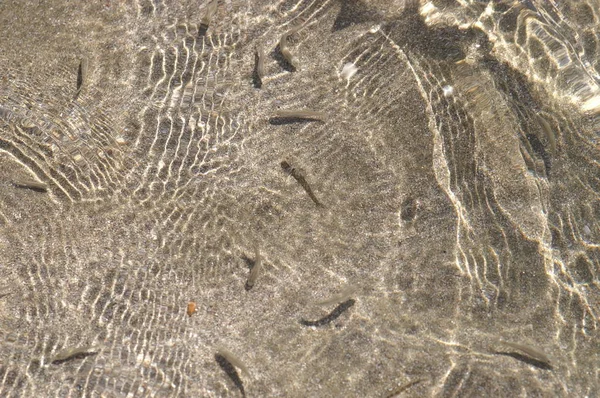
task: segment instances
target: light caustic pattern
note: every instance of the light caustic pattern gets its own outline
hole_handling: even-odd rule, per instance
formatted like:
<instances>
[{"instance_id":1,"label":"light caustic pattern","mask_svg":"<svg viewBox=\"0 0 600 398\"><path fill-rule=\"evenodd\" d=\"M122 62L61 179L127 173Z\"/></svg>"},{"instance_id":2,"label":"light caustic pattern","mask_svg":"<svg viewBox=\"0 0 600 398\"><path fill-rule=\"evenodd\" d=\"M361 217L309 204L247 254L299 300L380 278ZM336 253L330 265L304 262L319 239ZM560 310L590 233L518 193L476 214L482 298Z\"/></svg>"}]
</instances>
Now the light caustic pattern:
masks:
<instances>
[{"instance_id":1,"label":"light caustic pattern","mask_svg":"<svg viewBox=\"0 0 600 398\"><path fill-rule=\"evenodd\" d=\"M66 2L55 0L47 8L24 2L0 5L0 35L4 42L0 63L0 396L386 396L393 393L421 396L594 396L600 392L598 343L600 234L598 10L598 2L365 1L315 0L291 1L166 1L154 0L91 2L76 10ZM282 116L293 110L296 115L318 115L317 120ZM262 72L254 70L259 52Z\"/></svg>"}]
</instances>

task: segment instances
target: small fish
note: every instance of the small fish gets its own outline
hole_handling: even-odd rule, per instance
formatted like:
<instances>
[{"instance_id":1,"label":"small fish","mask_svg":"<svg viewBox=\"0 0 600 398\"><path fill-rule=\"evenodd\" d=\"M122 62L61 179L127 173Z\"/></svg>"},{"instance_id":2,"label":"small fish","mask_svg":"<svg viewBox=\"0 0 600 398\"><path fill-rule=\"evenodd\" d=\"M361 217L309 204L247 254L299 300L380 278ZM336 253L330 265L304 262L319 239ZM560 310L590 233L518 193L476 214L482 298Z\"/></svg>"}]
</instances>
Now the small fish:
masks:
<instances>
[{"instance_id":1,"label":"small fish","mask_svg":"<svg viewBox=\"0 0 600 398\"><path fill-rule=\"evenodd\" d=\"M259 43L256 48L255 54L256 64L255 70L256 74L256 81L257 79L256 85L259 89L262 85L262 82L265 74L264 67L264 51L263 47L261 43Z\"/></svg>"},{"instance_id":2,"label":"small fish","mask_svg":"<svg viewBox=\"0 0 600 398\"><path fill-rule=\"evenodd\" d=\"M550 125L546 119L539 114L536 114L536 119L541 128L544 133L547 142L551 153L555 155L557 147L556 144L556 136L553 129Z\"/></svg>"},{"instance_id":3,"label":"small fish","mask_svg":"<svg viewBox=\"0 0 600 398\"><path fill-rule=\"evenodd\" d=\"M261 80L264 76L264 50L262 44L258 43L256 50L257 63L256 64L256 69L258 76Z\"/></svg>"},{"instance_id":4,"label":"small fish","mask_svg":"<svg viewBox=\"0 0 600 398\"><path fill-rule=\"evenodd\" d=\"M43 183L31 180L23 179L21 180L16 180L12 182L14 186L18 188L29 189L38 192L47 192L47 185Z\"/></svg>"},{"instance_id":5,"label":"small fish","mask_svg":"<svg viewBox=\"0 0 600 398\"><path fill-rule=\"evenodd\" d=\"M281 164L282 169L288 174L292 176L304 189L315 204L319 207L325 207L316 197L310 187L304 176L298 171L294 168L286 161L282 161Z\"/></svg>"},{"instance_id":6,"label":"small fish","mask_svg":"<svg viewBox=\"0 0 600 398\"><path fill-rule=\"evenodd\" d=\"M73 359L86 357L92 355L98 354L100 348L97 346L84 346L82 347L72 348L63 350L56 354L52 361L53 364L57 364Z\"/></svg>"},{"instance_id":7,"label":"small fish","mask_svg":"<svg viewBox=\"0 0 600 398\"><path fill-rule=\"evenodd\" d=\"M302 119L311 120L324 121L327 119L327 115L323 112L316 111L304 109L288 109L286 110L277 110L274 115L274 118L283 119Z\"/></svg>"},{"instance_id":8,"label":"small fish","mask_svg":"<svg viewBox=\"0 0 600 398\"><path fill-rule=\"evenodd\" d=\"M551 361L549 357L543 352L540 349L527 345L499 340L497 343L518 351L526 356L530 359L551 368Z\"/></svg>"},{"instance_id":9,"label":"small fish","mask_svg":"<svg viewBox=\"0 0 600 398\"><path fill-rule=\"evenodd\" d=\"M256 281L262 270L262 258L258 246L256 244L255 251L254 265L253 265L246 283L245 288L248 291L252 289L256 282Z\"/></svg>"},{"instance_id":10,"label":"small fish","mask_svg":"<svg viewBox=\"0 0 600 398\"><path fill-rule=\"evenodd\" d=\"M300 322L303 326L316 327L323 326L329 324L338 318L355 304L355 299L349 299L336 306L330 313L323 317L319 319L312 321L304 319L301 319Z\"/></svg>"},{"instance_id":11,"label":"small fish","mask_svg":"<svg viewBox=\"0 0 600 398\"><path fill-rule=\"evenodd\" d=\"M403 392L407 390L411 387L422 382L422 380L420 379L416 379L401 386L388 395L387 394L387 398L392 398L397 397Z\"/></svg>"},{"instance_id":12,"label":"small fish","mask_svg":"<svg viewBox=\"0 0 600 398\"><path fill-rule=\"evenodd\" d=\"M200 22L198 30L198 37L202 37L206 35L206 33L215 14L217 9L218 4L218 0L211 0L208 5L205 13Z\"/></svg>"},{"instance_id":13,"label":"small fish","mask_svg":"<svg viewBox=\"0 0 600 398\"><path fill-rule=\"evenodd\" d=\"M196 303L192 301L190 301L187 306L187 314L190 318L196 311Z\"/></svg>"},{"instance_id":14,"label":"small fish","mask_svg":"<svg viewBox=\"0 0 600 398\"><path fill-rule=\"evenodd\" d=\"M354 286L347 286L344 290L328 299L314 303L317 305L322 306L326 306L334 304L338 304L347 301L358 289Z\"/></svg>"},{"instance_id":15,"label":"small fish","mask_svg":"<svg viewBox=\"0 0 600 398\"><path fill-rule=\"evenodd\" d=\"M231 365L241 370L244 375L249 376L249 372L247 368L240 359L236 357L236 356L226 349L220 346L217 350L217 354L228 361Z\"/></svg>"},{"instance_id":16,"label":"small fish","mask_svg":"<svg viewBox=\"0 0 600 398\"><path fill-rule=\"evenodd\" d=\"M288 38L295 33L301 28L298 26L287 32L283 34L279 42L279 47L280 51L284 58L295 70L299 70L299 61L297 57L292 54L289 48Z\"/></svg>"}]
</instances>

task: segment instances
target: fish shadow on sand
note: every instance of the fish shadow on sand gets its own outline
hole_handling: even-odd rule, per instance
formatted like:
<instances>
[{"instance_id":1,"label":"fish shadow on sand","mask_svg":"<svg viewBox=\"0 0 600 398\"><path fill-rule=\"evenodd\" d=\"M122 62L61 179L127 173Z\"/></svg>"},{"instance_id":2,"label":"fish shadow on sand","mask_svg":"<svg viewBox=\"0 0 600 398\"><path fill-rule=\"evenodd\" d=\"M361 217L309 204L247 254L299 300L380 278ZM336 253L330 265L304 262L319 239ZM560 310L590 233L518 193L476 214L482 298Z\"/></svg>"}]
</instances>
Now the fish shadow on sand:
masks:
<instances>
[{"instance_id":1,"label":"fish shadow on sand","mask_svg":"<svg viewBox=\"0 0 600 398\"><path fill-rule=\"evenodd\" d=\"M296 72L297 68L292 65L288 60L286 60L282 52L279 44L278 44L271 53L272 59L273 57L280 67L282 69L288 72Z\"/></svg>"},{"instance_id":2,"label":"fish shadow on sand","mask_svg":"<svg viewBox=\"0 0 600 398\"><path fill-rule=\"evenodd\" d=\"M304 117L286 116L274 116L269 119L269 123L272 125L285 125L290 124L301 123L305 124L306 123L317 122L320 120L313 118Z\"/></svg>"},{"instance_id":3,"label":"fish shadow on sand","mask_svg":"<svg viewBox=\"0 0 600 398\"><path fill-rule=\"evenodd\" d=\"M258 65L260 61L258 52L255 55L255 66L253 70L252 76L252 80L254 87L258 89L262 88L263 83L262 80L261 76L259 74L259 70Z\"/></svg>"},{"instance_id":4,"label":"fish shadow on sand","mask_svg":"<svg viewBox=\"0 0 600 398\"><path fill-rule=\"evenodd\" d=\"M217 363L221 368L229 377L240 391L243 397L247 397L246 396L245 390L241 379L234 366L223 356L219 354L215 354L215 359Z\"/></svg>"}]
</instances>

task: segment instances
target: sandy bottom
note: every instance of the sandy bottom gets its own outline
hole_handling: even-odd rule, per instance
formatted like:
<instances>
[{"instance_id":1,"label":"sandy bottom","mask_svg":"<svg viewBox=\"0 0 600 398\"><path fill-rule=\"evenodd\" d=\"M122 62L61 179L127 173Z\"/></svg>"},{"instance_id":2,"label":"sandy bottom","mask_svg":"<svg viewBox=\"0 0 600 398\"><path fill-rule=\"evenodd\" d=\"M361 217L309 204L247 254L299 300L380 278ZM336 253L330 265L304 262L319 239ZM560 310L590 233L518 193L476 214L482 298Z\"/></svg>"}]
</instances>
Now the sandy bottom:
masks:
<instances>
[{"instance_id":1,"label":"sandy bottom","mask_svg":"<svg viewBox=\"0 0 600 398\"><path fill-rule=\"evenodd\" d=\"M75 9L70 1L54 0L38 6L37 1L0 2L0 327L0 396L113 397L373 397L410 396L474 397L491 396L591 397L599 394L600 251L600 97L597 35L600 4L595 0L551 8L544 2L474 2L465 6L403 1L121 1L86 2Z\"/></svg>"}]
</instances>

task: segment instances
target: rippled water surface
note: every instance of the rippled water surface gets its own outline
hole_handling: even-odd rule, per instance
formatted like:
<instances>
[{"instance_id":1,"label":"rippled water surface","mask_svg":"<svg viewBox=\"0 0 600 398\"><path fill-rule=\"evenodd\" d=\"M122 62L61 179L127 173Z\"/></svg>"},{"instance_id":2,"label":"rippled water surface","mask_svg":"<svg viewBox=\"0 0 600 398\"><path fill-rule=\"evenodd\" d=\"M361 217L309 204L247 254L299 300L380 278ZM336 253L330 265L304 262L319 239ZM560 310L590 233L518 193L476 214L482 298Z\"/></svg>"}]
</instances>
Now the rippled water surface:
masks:
<instances>
[{"instance_id":1,"label":"rippled water surface","mask_svg":"<svg viewBox=\"0 0 600 398\"><path fill-rule=\"evenodd\" d=\"M386 397L390 396L439 397L592 397L600 395L600 222L600 3L596 0L572 1L237 0L187 1L147 0L68 1L0 0L0 396L47 397Z\"/></svg>"}]
</instances>

